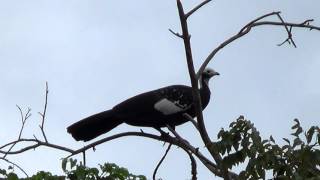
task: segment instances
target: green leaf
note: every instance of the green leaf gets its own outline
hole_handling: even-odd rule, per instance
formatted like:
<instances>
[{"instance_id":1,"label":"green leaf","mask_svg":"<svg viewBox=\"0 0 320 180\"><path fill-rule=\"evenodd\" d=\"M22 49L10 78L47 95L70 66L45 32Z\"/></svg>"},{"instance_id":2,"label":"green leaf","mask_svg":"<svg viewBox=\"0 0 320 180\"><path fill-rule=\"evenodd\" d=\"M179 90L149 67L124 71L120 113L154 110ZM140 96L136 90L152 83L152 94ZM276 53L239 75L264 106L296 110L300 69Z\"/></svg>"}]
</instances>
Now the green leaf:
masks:
<instances>
[{"instance_id":1,"label":"green leaf","mask_svg":"<svg viewBox=\"0 0 320 180\"><path fill-rule=\"evenodd\" d=\"M290 145L290 143L289 139L285 138L282 139L285 141Z\"/></svg>"},{"instance_id":2,"label":"green leaf","mask_svg":"<svg viewBox=\"0 0 320 180\"><path fill-rule=\"evenodd\" d=\"M240 143L234 143L233 146L236 151L238 151Z\"/></svg>"},{"instance_id":3,"label":"green leaf","mask_svg":"<svg viewBox=\"0 0 320 180\"><path fill-rule=\"evenodd\" d=\"M294 148L299 145L303 143L300 138L297 138L294 140L293 147Z\"/></svg>"},{"instance_id":4,"label":"green leaf","mask_svg":"<svg viewBox=\"0 0 320 180\"><path fill-rule=\"evenodd\" d=\"M18 176L14 173L13 174L12 172L7 175L7 180L19 180Z\"/></svg>"},{"instance_id":5,"label":"green leaf","mask_svg":"<svg viewBox=\"0 0 320 180\"><path fill-rule=\"evenodd\" d=\"M272 138L272 134L269 139L270 139L271 142L275 143L275 141L273 137Z\"/></svg>"},{"instance_id":6,"label":"green leaf","mask_svg":"<svg viewBox=\"0 0 320 180\"><path fill-rule=\"evenodd\" d=\"M219 140L220 137L221 138L224 132L224 131L223 127L219 132L217 136Z\"/></svg>"},{"instance_id":7,"label":"green leaf","mask_svg":"<svg viewBox=\"0 0 320 180\"><path fill-rule=\"evenodd\" d=\"M229 126L230 128L237 124L238 123L234 121L232 123L231 122Z\"/></svg>"},{"instance_id":8,"label":"green leaf","mask_svg":"<svg viewBox=\"0 0 320 180\"><path fill-rule=\"evenodd\" d=\"M244 120L244 116L242 115L240 115L237 120L237 121Z\"/></svg>"},{"instance_id":9,"label":"green leaf","mask_svg":"<svg viewBox=\"0 0 320 180\"><path fill-rule=\"evenodd\" d=\"M97 176L99 175L99 170L96 168L89 168L88 171L88 173L92 175Z\"/></svg>"},{"instance_id":10,"label":"green leaf","mask_svg":"<svg viewBox=\"0 0 320 180\"><path fill-rule=\"evenodd\" d=\"M300 123L298 119L296 118L293 120L298 124L296 125L300 126Z\"/></svg>"},{"instance_id":11,"label":"green leaf","mask_svg":"<svg viewBox=\"0 0 320 180\"><path fill-rule=\"evenodd\" d=\"M259 176L259 178L264 179L265 179L265 170L260 166L261 167L257 168L257 172Z\"/></svg>"},{"instance_id":12,"label":"green leaf","mask_svg":"<svg viewBox=\"0 0 320 180\"><path fill-rule=\"evenodd\" d=\"M306 137L308 145L311 141L313 136L313 135L315 131L315 128L317 127L313 126L308 130Z\"/></svg>"},{"instance_id":13,"label":"green leaf","mask_svg":"<svg viewBox=\"0 0 320 180\"><path fill-rule=\"evenodd\" d=\"M289 151L290 147L289 145L284 145L281 149L283 150L288 149Z\"/></svg>"},{"instance_id":14,"label":"green leaf","mask_svg":"<svg viewBox=\"0 0 320 180\"><path fill-rule=\"evenodd\" d=\"M75 167L77 163L77 159L74 159L70 158L69 160L70 162L70 166L72 170L74 166Z\"/></svg>"},{"instance_id":15,"label":"green leaf","mask_svg":"<svg viewBox=\"0 0 320 180\"><path fill-rule=\"evenodd\" d=\"M300 127L298 127L295 133L292 133L292 135L298 137L303 131L304 130Z\"/></svg>"},{"instance_id":16,"label":"green leaf","mask_svg":"<svg viewBox=\"0 0 320 180\"><path fill-rule=\"evenodd\" d=\"M0 174L1 174L5 176L7 175L7 173L5 169L0 169Z\"/></svg>"},{"instance_id":17,"label":"green leaf","mask_svg":"<svg viewBox=\"0 0 320 180\"><path fill-rule=\"evenodd\" d=\"M270 140L264 140L260 143L264 144L268 142Z\"/></svg>"},{"instance_id":18,"label":"green leaf","mask_svg":"<svg viewBox=\"0 0 320 180\"><path fill-rule=\"evenodd\" d=\"M62 169L65 173L66 171L66 166L68 159L67 158L63 158L62 161Z\"/></svg>"}]
</instances>

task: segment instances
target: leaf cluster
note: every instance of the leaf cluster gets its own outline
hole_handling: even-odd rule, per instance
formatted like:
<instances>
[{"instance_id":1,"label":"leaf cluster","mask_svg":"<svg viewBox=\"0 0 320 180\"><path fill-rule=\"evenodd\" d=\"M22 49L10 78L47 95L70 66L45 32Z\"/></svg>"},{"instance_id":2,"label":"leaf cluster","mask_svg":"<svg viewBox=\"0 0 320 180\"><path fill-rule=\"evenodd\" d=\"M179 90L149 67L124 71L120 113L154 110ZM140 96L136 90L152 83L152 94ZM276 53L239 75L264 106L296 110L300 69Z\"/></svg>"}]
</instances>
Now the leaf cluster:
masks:
<instances>
[{"instance_id":1,"label":"leaf cluster","mask_svg":"<svg viewBox=\"0 0 320 180\"><path fill-rule=\"evenodd\" d=\"M218 135L218 141L214 144L215 150L223 156L222 165L229 169L240 164L241 163L246 164L245 170L241 171L239 175L240 179L265 179L267 171L271 171L275 179L315 179L320 178L320 152L319 148L320 142L320 130L318 126L313 126L305 132L301 126L299 120L295 119L295 123L292 127L293 132L291 141L286 138L282 138L286 142L283 146L276 143L272 136L268 139L262 140L260 134L251 122L242 116L240 116L237 120L231 123L228 130L221 129Z\"/></svg>"},{"instance_id":2,"label":"leaf cluster","mask_svg":"<svg viewBox=\"0 0 320 180\"><path fill-rule=\"evenodd\" d=\"M65 173L70 180L76 180L80 179L87 180L102 180L100 179L107 180L146 180L146 177L142 175L136 175L129 173L129 172L126 168L120 167L117 165L113 163L104 163L103 165L99 164L99 168L90 168L85 166L80 162L78 165L76 159L69 158L71 159L63 159L62 164L62 168ZM67 168L67 164L69 164L70 168Z\"/></svg>"},{"instance_id":3,"label":"leaf cluster","mask_svg":"<svg viewBox=\"0 0 320 180\"><path fill-rule=\"evenodd\" d=\"M75 180L146 180L146 177L142 175L135 175L130 173L126 168L120 167L113 163L104 163L103 165L99 165L99 168L92 168L84 166L81 162L79 164L76 159L69 158L71 159L62 159L62 168L65 175L61 176L53 175L49 172L41 171L38 172L34 175L30 177L26 178L19 178L17 174L14 171L14 167L9 165L8 170L0 169L0 179L4 179L11 180L17 180L21 179L28 180L62 180L66 179Z\"/></svg>"}]
</instances>

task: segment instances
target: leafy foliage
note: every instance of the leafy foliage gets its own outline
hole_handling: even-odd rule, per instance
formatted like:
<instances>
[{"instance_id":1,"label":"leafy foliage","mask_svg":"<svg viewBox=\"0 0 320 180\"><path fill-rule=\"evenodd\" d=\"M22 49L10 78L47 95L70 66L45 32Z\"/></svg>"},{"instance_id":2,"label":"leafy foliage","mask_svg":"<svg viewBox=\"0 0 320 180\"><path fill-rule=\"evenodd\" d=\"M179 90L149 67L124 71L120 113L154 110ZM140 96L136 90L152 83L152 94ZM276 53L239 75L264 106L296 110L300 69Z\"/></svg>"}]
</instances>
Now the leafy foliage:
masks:
<instances>
[{"instance_id":1,"label":"leafy foliage","mask_svg":"<svg viewBox=\"0 0 320 180\"><path fill-rule=\"evenodd\" d=\"M77 159L63 159L62 164L62 168L66 176L61 176L53 175L49 172L40 171L36 174L31 177L27 178L20 178L15 174L12 166L8 166L8 170L0 169L0 180L2 176L3 178L10 180L17 180L21 179L30 180L63 180L67 178L71 180L128 180L146 180L146 177L142 175L135 175L130 173L127 169L120 167L113 163L104 163L103 165L99 165L99 169L97 168L92 168L86 167L81 164L77 164Z\"/></svg>"},{"instance_id":2,"label":"leafy foliage","mask_svg":"<svg viewBox=\"0 0 320 180\"><path fill-rule=\"evenodd\" d=\"M281 179L304 179L308 178L312 179L316 179L320 178L320 152L319 148L320 142L320 129L316 126L312 126L310 129L303 133L303 129L300 124L299 120L295 119L295 123L292 127L293 133L291 134L293 137L293 141L283 137L285 144L282 146L277 144L271 135L269 139L262 140L260 134L254 126L254 124L240 116L236 121L231 123L229 131L222 129L218 134L218 140L215 144L215 150L224 156L222 165L230 169L235 166L246 161L246 169L240 173L240 179L265 179L267 170L273 173L274 178Z\"/></svg>"},{"instance_id":3,"label":"leafy foliage","mask_svg":"<svg viewBox=\"0 0 320 180\"><path fill-rule=\"evenodd\" d=\"M134 175L132 174L125 168L120 167L113 163L104 163L103 165L99 165L99 169L97 168L92 168L86 167L81 164L77 164L77 159L73 159L69 158L71 159L64 159L62 163L62 167L63 171L68 175L66 176L72 180L84 179L89 180L97 180L101 179L108 180L146 180L146 177L142 175ZM67 166L68 162L70 166L69 171L67 167Z\"/></svg>"}]
</instances>

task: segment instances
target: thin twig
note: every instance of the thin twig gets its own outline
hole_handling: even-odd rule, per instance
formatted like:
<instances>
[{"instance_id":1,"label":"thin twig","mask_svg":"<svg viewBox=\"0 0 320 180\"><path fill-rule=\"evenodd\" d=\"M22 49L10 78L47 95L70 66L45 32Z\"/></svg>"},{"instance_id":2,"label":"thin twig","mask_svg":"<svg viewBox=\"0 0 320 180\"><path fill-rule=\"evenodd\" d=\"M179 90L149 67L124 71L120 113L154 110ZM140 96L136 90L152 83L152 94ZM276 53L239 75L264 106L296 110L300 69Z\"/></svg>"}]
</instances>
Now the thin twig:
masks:
<instances>
[{"instance_id":1,"label":"thin twig","mask_svg":"<svg viewBox=\"0 0 320 180\"><path fill-rule=\"evenodd\" d=\"M42 125L39 125L40 128L44 139L46 143L47 142L48 142L46 135L44 131L44 125L46 114L47 109L48 95L49 91L48 90L48 82L46 82L46 86L45 97L45 101L43 113L40 113L39 111L40 116L42 117L41 124Z\"/></svg>"},{"instance_id":2,"label":"thin twig","mask_svg":"<svg viewBox=\"0 0 320 180\"><path fill-rule=\"evenodd\" d=\"M206 0L204 1L195 7L187 13L186 12L185 17L186 19L200 8L211 1L212 0Z\"/></svg>"},{"instance_id":3,"label":"thin twig","mask_svg":"<svg viewBox=\"0 0 320 180\"><path fill-rule=\"evenodd\" d=\"M169 144L166 150L164 155L163 156L160 160L155 169L154 168L153 176L153 180L156 180L156 174L160 166L164 160L168 153L172 145L173 144Z\"/></svg>"},{"instance_id":4,"label":"thin twig","mask_svg":"<svg viewBox=\"0 0 320 180\"><path fill-rule=\"evenodd\" d=\"M292 43L295 48L297 47L292 37L291 29L292 31L292 26L290 26L290 30L287 25L284 25L285 28L288 34L288 38L282 43L278 46L280 46L286 42L290 43L288 44ZM279 12L277 15L281 22L284 23L285 23L283 19L280 14Z\"/></svg>"},{"instance_id":5,"label":"thin twig","mask_svg":"<svg viewBox=\"0 0 320 180\"><path fill-rule=\"evenodd\" d=\"M29 107L26 113L24 114L20 106L16 105L20 113L21 119L21 124L22 122L18 137L16 143L11 144L11 146L6 153L5 152L3 158L6 158L7 154L11 153L10 152L16 144L21 138L22 134L26 121L31 115L31 110Z\"/></svg>"},{"instance_id":6,"label":"thin twig","mask_svg":"<svg viewBox=\"0 0 320 180\"><path fill-rule=\"evenodd\" d=\"M192 154L193 153L188 152L189 157L191 162L191 170L192 180L197 180L197 166L196 161Z\"/></svg>"},{"instance_id":7,"label":"thin twig","mask_svg":"<svg viewBox=\"0 0 320 180\"><path fill-rule=\"evenodd\" d=\"M270 16L273 16L278 14L282 12L278 11L275 11L275 12L268 13L258 17L255 19L246 24L239 32L238 34L240 34L244 32L245 30L246 32L249 27L250 29L252 25L257 22L261 20Z\"/></svg>"},{"instance_id":8,"label":"thin twig","mask_svg":"<svg viewBox=\"0 0 320 180\"><path fill-rule=\"evenodd\" d=\"M198 79L194 69L192 53L191 45L190 40L190 36L188 30L188 26L186 17L182 4L180 0L177 0L177 4L179 15L184 43L185 50L187 63L192 87L193 103L195 109L200 135L207 149L216 162L219 168L222 170L223 178L227 180L231 179L231 177L228 171L228 169L223 166L222 165L222 159L220 154L214 150L213 144L207 132L204 121L202 112L201 99L199 90L198 85Z\"/></svg>"},{"instance_id":9,"label":"thin twig","mask_svg":"<svg viewBox=\"0 0 320 180\"><path fill-rule=\"evenodd\" d=\"M1 157L0 158L0 159L5 161L10 164L11 164L16 167L23 173L24 173L27 178L29 178L29 176L23 168L17 164L5 158Z\"/></svg>"},{"instance_id":10,"label":"thin twig","mask_svg":"<svg viewBox=\"0 0 320 180\"><path fill-rule=\"evenodd\" d=\"M12 144L16 144L22 142L35 142L35 144L27 146L18 150L14 151L6 151L0 150L1 155L2 154L6 154L9 155L22 153L39 147L42 146L48 147L64 151L71 153L72 153L75 151L71 149L60 145L49 143L42 141L34 139L19 139L21 140L14 141L10 143L7 144L7 146ZM0 146L3 147L5 146Z\"/></svg>"},{"instance_id":11,"label":"thin twig","mask_svg":"<svg viewBox=\"0 0 320 180\"><path fill-rule=\"evenodd\" d=\"M311 25L307 23L306 25L305 22L312 22L312 20L307 20L302 23L293 23L287 22L283 23L281 22L267 21L263 21L257 22L252 25L252 27L266 25L285 26L284 25L292 27L303 28L307 28L311 30L316 30L320 31L320 27L318 26Z\"/></svg>"},{"instance_id":12,"label":"thin twig","mask_svg":"<svg viewBox=\"0 0 320 180\"><path fill-rule=\"evenodd\" d=\"M184 37L180 34L176 32L175 32L169 28L168 30L174 35L178 37L178 38L182 38Z\"/></svg>"},{"instance_id":13,"label":"thin twig","mask_svg":"<svg viewBox=\"0 0 320 180\"><path fill-rule=\"evenodd\" d=\"M192 123L195 127L198 131L199 129L198 123L189 115L190 114L185 113L182 115L191 122L192 122Z\"/></svg>"}]
</instances>

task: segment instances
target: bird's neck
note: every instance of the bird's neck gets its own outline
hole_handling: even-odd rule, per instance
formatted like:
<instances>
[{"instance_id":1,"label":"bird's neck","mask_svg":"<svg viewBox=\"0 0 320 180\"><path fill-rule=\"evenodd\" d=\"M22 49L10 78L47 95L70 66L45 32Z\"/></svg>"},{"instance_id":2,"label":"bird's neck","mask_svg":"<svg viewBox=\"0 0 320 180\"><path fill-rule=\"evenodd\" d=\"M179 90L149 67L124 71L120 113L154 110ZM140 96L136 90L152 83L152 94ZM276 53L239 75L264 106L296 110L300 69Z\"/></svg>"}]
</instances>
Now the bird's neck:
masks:
<instances>
[{"instance_id":1,"label":"bird's neck","mask_svg":"<svg viewBox=\"0 0 320 180\"><path fill-rule=\"evenodd\" d=\"M209 79L205 78L201 78L200 83L200 91L202 106L203 110L206 107L209 102L210 98L210 94L211 94L209 87Z\"/></svg>"}]
</instances>

